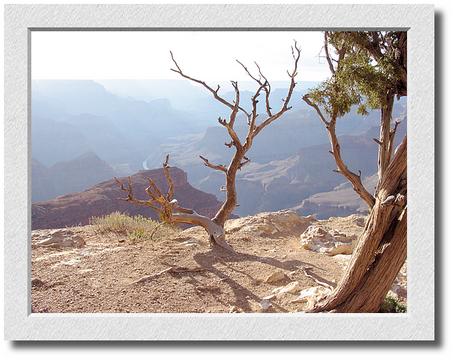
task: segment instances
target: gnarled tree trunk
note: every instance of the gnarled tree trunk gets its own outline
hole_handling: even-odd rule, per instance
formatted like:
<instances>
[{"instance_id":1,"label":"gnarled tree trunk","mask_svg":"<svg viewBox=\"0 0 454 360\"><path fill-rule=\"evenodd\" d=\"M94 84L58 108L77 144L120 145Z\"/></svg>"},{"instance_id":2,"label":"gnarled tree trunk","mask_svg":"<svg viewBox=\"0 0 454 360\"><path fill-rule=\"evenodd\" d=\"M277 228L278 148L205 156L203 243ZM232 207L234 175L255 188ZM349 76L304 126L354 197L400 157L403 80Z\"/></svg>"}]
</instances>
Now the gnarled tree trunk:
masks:
<instances>
[{"instance_id":1,"label":"gnarled tree trunk","mask_svg":"<svg viewBox=\"0 0 454 360\"><path fill-rule=\"evenodd\" d=\"M407 203L406 199L407 189L407 143L406 136L398 148L394 157L383 176L380 189L377 194L376 200L366 224L365 229L358 242L347 270L335 290L313 308L312 312L330 311L337 312L377 312L398 273L405 262L407 245Z\"/></svg>"},{"instance_id":2,"label":"gnarled tree trunk","mask_svg":"<svg viewBox=\"0 0 454 360\"><path fill-rule=\"evenodd\" d=\"M237 206L236 175L239 170L251 160L246 155L251 148L255 137L266 127L281 117L285 113L291 109L289 105L296 83L296 78L301 51L296 42L291 48L293 60L293 70L287 72L290 80L286 96L281 107L276 112L270 107L271 84L262 72L260 66L256 63L258 75L254 76L247 67L237 60L246 72L257 84L257 89L251 99L251 109L249 113L240 103L240 90L236 81L231 82L236 96L231 102L219 94L220 86L213 88L205 82L184 73L171 52L171 58L175 67L170 69L184 78L200 85L210 92L217 101L231 110L228 118L218 118L218 123L225 128L231 139L230 143L223 143L229 148L233 147L234 151L229 165L211 163L207 158L200 156L206 166L224 174L226 183L225 185L226 197L220 209L212 219L196 213L194 210L180 207L176 199L173 199L174 189L168 166L169 155L167 155L163 168L169 187L166 195L155 185L152 179L148 179L150 186L145 190L151 199L147 200L138 199L134 196L130 178L126 187L121 181L117 180L121 188L128 195L125 200L141 205L150 207L160 215L161 220L167 223L184 223L202 226L208 234L211 245L217 244L227 250L233 251L233 248L225 240L224 224ZM235 123L240 112L248 125L247 137L241 141L235 129ZM257 106L261 94L264 94L265 106L265 112L263 120L258 124L259 115Z\"/></svg>"}]
</instances>

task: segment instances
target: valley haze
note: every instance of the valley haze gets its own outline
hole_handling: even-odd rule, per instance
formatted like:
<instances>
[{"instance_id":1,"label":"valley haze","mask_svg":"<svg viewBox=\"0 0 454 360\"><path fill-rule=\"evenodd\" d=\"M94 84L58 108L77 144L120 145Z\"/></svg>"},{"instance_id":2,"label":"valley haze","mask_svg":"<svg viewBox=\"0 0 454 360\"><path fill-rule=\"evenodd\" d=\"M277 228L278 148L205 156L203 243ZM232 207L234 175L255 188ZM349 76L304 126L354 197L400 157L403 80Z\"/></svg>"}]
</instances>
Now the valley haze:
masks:
<instances>
[{"instance_id":1,"label":"valley haze","mask_svg":"<svg viewBox=\"0 0 454 360\"><path fill-rule=\"evenodd\" d=\"M183 80L152 80L32 80L32 199L34 203L51 200L58 196L87 191L92 187L115 176L130 176L140 171L160 168L166 154L170 154L171 164L185 172L190 185L221 200L225 194L220 190L223 183L222 176L204 166L198 155L204 156L217 163L228 162L231 150L223 145L228 139L224 129L217 122L218 117L227 115L226 108L216 101L203 89ZM234 214L242 216L259 212L295 208L303 215L314 214L321 219L331 216L343 216L366 211L353 190L341 197L336 189L343 186L345 179L332 171L336 166L329 152L328 137L317 116L301 99L307 90L315 86L318 82L299 82L290 104L294 108L258 137L248 156L252 161L238 173L238 206ZM339 120L337 131L342 145L344 159L356 173L359 169L366 179L376 174L377 145L371 139L378 136L379 112L372 110L368 116L360 116L354 110ZM406 132L406 103L404 98L396 103L394 116L405 122L398 128L397 144ZM285 90L286 81L275 81L270 99L272 108L279 106ZM230 85L220 81L221 92L227 99L235 96ZM240 119L237 130L240 136L246 132L246 119ZM245 89L241 94L244 101L248 101L252 93ZM253 84L240 81L240 88L249 89ZM317 201L319 193L323 193L323 201Z\"/></svg>"}]
</instances>

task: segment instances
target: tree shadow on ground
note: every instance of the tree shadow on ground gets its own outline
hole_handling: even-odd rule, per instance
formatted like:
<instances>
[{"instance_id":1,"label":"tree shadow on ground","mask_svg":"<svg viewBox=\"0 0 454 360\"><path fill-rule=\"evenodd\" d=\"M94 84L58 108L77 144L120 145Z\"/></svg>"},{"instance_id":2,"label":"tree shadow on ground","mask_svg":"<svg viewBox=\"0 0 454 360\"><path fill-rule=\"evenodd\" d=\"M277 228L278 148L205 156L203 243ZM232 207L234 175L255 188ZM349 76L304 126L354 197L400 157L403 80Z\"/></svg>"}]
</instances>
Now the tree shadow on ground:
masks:
<instances>
[{"instance_id":1,"label":"tree shadow on ground","mask_svg":"<svg viewBox=\"0 0 454 360\"><path fill-rule=\"evenodd\" d=\"M228 252L218 247L213 247L210 251L202 253L198 253L193 256L195 262L217 277L231 288L234 294L235 300L234 306L246 312L255 312L251 307L251 300L259 303L264 300L249 289L240 284L214 265L219 264L223 265L234 271L239 272L253 280L257 280L245 272L234 268L229 264L248 261L266 264L275 268L290 271L294 271L302 269L306 267L322 269L320 267L300 260L289 260L281 261L271 257L261 256L239 252ZM286 309L273 302L273 309L279 312L287 312Z\"/></svg>"}]
</instances>

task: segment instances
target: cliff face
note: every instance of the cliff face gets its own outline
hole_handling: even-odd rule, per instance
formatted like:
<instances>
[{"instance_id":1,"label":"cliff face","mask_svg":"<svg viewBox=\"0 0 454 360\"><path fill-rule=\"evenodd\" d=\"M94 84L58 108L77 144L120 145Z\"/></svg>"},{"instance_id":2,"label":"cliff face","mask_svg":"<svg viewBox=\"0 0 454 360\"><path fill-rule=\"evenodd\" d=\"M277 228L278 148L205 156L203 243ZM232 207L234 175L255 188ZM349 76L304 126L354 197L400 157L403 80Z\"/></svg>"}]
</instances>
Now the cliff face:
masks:
<instances>
[{"instance_id":1,"label":"cliff face","mask_svg":"<svg viewBox=\"0 0 454 360\"><path fill-rule=\"evenodd\" d=\"M112 179L98 184L84 191L61 196L51 200L39 202L32 204L32 229L38 229L57 228L88 224L90 218L94 216L103 216L118 211L133 215L141 215L155 219L157 218L156 214L149 208L131 204L122 199L126 196L119 188L118 184ZM214 196L196 189L188 183L186 173L180 169L173 167L171 173L175 187L175 197L182 206L191 208L202 215L213 216L222 204ZM162 169L139 172L131 177L134 192L135 196L141 199L148 199L144 189L148 186L147 177L151 178L162 191L166 191L167 185ZM125 183L127 178L121 178Z\"/></svg>"}]
</instances>

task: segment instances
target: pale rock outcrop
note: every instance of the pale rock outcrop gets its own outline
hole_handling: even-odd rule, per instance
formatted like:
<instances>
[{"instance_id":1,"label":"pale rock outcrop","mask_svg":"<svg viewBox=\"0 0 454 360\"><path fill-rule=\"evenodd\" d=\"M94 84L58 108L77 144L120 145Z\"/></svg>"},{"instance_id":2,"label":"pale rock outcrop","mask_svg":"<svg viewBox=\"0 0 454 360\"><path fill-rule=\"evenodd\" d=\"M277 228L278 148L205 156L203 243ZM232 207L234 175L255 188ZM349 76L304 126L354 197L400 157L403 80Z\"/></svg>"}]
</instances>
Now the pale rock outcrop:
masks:
<instances>
[{"instance_id":1,"label":"pale rock outcrop","mask_svg":"<svg viewBox=\"0 0 454 360\"><path fill-rule=\"evenodd\" d=\"M34 233L32 236L32 248L41 247L64 248L80 248L85 246L85 240L79 235L70 229L57 229L53 230L46 230Z\"/></svg>"},{"instance_id":2,"label":"pale rock outcrop","mask_svg":"<svg viewBox=\"0 0 454 360\"><path fill-rule=\"evenodd\" d=\"M398 274L389 292L388 291L388 295L395 297L399 300L404 301L406 301L407 297L407 262L405 262Z\"/></svg>"},{"instance_id":3,"label":"pale rock outcrop","mask_svg":"<svg viewBox=\"0 0 454 360\"><path fill-rule=\"evenodd\" d=\"M234 219L227 220L225 227L226 234L234 234L245 239L252 239L256 236L271 238L275 238L291 236L298 236L303 232L313 223L318 221L312 216L303 217L299 215L294 211L288 210L281 210L283 211L258 213L257 215ZM181 232L178 241L198 241L206 238L206 232L201 226L194 226Z\"/></svg>"},{"instance_id":4,"label":"pale rock outcrop","mask_svg":"<svg viewBox=\"0 0 454 360\"><path fill-rule=\"evenodd\" d=\"M330 289L322 286L317 286L313 287L307 288L301 291L297 299L290 301L293 303L301 303L303 307L301 310L304 311L310 309L322 298L330 293L331 291Z\"/></svg>"},{"instance_id":5,"label":"pale rock outcrop","mask_svg":"<svg viewBox=\"0 0 454 360\"><path fill-rule=\"evenodd\" d=\"M286 285L273 289L272 294L278 296L282 294L288 293L293 294L298 294L302 289L302 285L297 281L293 281Z\"/></svg>"},{"instance_id":6,"label":"pale rock outcrop","mask_svg":"<svg viewBox=\"0 0 454 360\"><path fill-rule=\"evenodd\" d=\"M312 224L301 234L300 239L303 248L316 252L325 253L332 256L339 254L351 254L355 244L356 236L348 236L335 229L328 229L319 224Z\"/></svg>"},{"instance_id":7,"label":"pale rock outcrop","mask_svg":"<svg viewBox=\"0 0 454 360\"><path fill-rule=\"evenodd\" d=\"M294 211L288 210L281 210L283 211L271 212L265 212L252 216L248 216L237 219L230 220L226 222L225 229L227 234L232 233L254 234L263 237L268 237L291 236L305 231L309 225L317 221L313 216L302 217Z\"/></svg>"}]
</instances>

